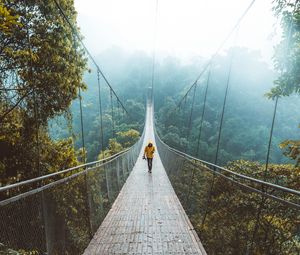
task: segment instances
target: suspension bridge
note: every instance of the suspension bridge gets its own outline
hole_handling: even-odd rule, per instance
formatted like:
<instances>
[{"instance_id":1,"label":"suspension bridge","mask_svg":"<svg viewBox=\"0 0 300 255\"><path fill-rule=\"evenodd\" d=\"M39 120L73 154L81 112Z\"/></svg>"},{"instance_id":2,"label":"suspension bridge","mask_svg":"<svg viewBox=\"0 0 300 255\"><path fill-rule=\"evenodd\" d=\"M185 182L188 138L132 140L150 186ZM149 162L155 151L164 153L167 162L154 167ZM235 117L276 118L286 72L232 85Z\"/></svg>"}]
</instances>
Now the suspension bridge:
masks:
<instances>
[{"instance_id":1,"label":"suspension bridge","mask_svg":"<svg viewBox=\"0 0 300 255\"><path fill-rule=\"evenodd\" d=\"M148 103L144 134L140 141L143 145L130 175L110 211L91 241L84 254L146 254L206 254L199 239L187 217L174 191L165 171L158 152L153 163L153 174L147 173L147 164L142 158L144 152L143 148L147 145L148 141L155 141L154 133L152 104Z\"/></svg>"},{"instance_id":2,"label":"suspension bridge","mask_svg":"<svg viewBox=\"0 0 300 255\"><path fill-rule=\"evenodd\" d=\"M195 254L207 254L198 236L206 238L207 226L213 228L217 242L225 246L224 226L217 228L217 220L222 223L222 215L227 209L232 210L225 198L236 197L247 201L248 211L242 211L239 204L233 204L232 217L242 217L250 226L239 222L226 228L240 232L239 241L244 244L237 249L232 247L233 254L256 254L258 246L268 247L268 239L262 240L255 233L263 232L271 238L287 237L283 240L281 254L299 254L299 200L300 192L240 174L195 158L168 146L161 141L155 129L152 101L148 101L144 130L138 142L130 148L111 157L19 183L1 187L0 191L8 194L12 190L21 190L25 186L37 187L6 199L0 202L0 240L9 247L45 254ZM152 174L147 172L147 164L142 158L144 147L150 139L157 147ZM269 227L264 220L266 216L276 219L280 218L286 222L286 228L277 230L276 234L269 232L273 221L268 219ZM223 193L224 200L216 203L213 199L213 193ZM193 226L188 216L194 221L196 217L200 218L201 226ZM204 240L211 252L210 240ZM212 254L221 254L223 249L214 251ZM270 247L265 249L271 251ZM225 189L229 186L230 190Z\"/></svg>"},{"instance_id":3,"label":"suspension bridge","mask_svg":"<svg viewBox=\"0 0 300 255\"><path fill-rule=\"evenodd\" d=\"M226 41L238 30L240 23L255 1L251 1L249 6L198 76L174 109L170 109L171 115L182 109L191 94L192 103L187 120L187 141L189 141L195 101L196 90L203 75L208 75L204 90L204 99L195 157L188 154L188 143L184 151L179 151L163 142L155 117L153 98L155 63L155 51L153 55L151 88L148 93L143 131L138 141L131 147L113 155L99 160L87 163L84 155L83 164L49 174L43 174L40 170L41 161L40 152L38 92L30 90L22 96L18 95L19 88L3 88L8 94L16 92L15 104L0 116L0 122L4 121L29 96L33 97L33 115L36 126L36 142L38 177L0 187L0 254L22 254L45 254L52 255L69 254L73 255L82 254L222 254L276 254L296 255L300 254L300 192L273 182L244 175L218 165L220 142L234 55L232 50L218 133L216 156L213 163L198 159L208 89L210 81L212 63ZM111 135L115 135L116 110L114 103L129 116L127 109L85 45L76 29L59 3L54 1L59 13L71 29L73 39L77 38L96 70L96 81L99 94L99 130L102 150L104 150L103 108L100 81L101 76L108 88L111 112ZM146 163L142 158L144 148L150 139L156 147L152 173L148 173ZM80 86L78 92L80 132L83 151L85 151L83 100ZM268 169L270 148L279 97L276 96L269 139L266 166L264 171L265 177ZM27 45L32 55L32 43L28 35ZM79 50L73 43L74 51ZM29 70L33 71L33 67L29 65Z\"/></svg>"}]
</instances>

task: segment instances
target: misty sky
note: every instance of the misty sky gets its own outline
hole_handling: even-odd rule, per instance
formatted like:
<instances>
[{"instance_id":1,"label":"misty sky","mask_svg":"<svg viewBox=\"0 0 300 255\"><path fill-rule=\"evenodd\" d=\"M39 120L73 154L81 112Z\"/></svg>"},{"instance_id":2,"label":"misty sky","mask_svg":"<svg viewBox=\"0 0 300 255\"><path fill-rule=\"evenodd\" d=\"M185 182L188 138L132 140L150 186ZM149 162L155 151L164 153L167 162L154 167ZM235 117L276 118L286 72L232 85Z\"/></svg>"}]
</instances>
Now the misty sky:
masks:
<instances>
[{"instance_id":1,"label":"misty sky","mask_svg":"<svg viewBox=\"0 0 300 255\"><path fill-rule=\"evenodd\" d=\"M159 55L170 55L182 58L192 57L198 55L209 56L213 53L247 7L251 0L169 0L158 0L158 24L156 46ZM117 46L129 51L140 50L151 53L153 47L155 11L156 0L75 0L75 5L78 12L78 22L87 45L91 52L96 55L109 48ZM280 31L278 21L273 17L271 0L257 0L244 20L240 29L237 44L239 45L261 50L266 60L271 58L273 46L278 40ZM234 45L233 39L228 42L226 47Z\"/></svg>"}]
</instances>

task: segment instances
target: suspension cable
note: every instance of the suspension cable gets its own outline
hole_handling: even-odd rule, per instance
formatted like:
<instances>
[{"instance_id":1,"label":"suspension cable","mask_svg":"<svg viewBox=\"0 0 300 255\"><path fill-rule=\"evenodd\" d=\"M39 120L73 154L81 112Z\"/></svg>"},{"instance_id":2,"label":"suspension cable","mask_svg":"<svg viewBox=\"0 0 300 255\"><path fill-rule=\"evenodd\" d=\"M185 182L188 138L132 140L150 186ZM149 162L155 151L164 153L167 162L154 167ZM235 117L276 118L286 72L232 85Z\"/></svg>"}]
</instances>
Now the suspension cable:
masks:
<instances>
[{"instance_id":1,"label":"suspension cable","mask_svg":"<svg viewBox=\"0 0 300 255\"><path fill-rule=\"evenodd\" d=\"M195 80L189 88L178 104L175 108L179 106L182 102L185 96L189 93L199 80L205 72L210 65L211 63L218 54L225 44L229 39L233 33L233 32L237 30L240 25L240 24L250 10L254 4L256 0L252 0L248 7L246 9L233 27L222 42L221 43L217 49L204 66L202 70Z\"/></svg>"},{"instance_id":2,"label":"suspension cable","mask_svg":"<svg viewBox=\"0 0 300 255\"><path fill-rule=\"evenodd\" d=\"M64 18L71 29L73 33L76 37L89 57L95 66L97 70L103 78L106 83L116 98L120 103L120 104L126 113L130 116L130 115L118 96L114 90L106 77L102 71L94 58L84 43L81 37L78 32L77 28L75 28L60 5L57 1L58 0L54 0L55 4L57 7L63 18Z\"/></svg>"}]
</instances>

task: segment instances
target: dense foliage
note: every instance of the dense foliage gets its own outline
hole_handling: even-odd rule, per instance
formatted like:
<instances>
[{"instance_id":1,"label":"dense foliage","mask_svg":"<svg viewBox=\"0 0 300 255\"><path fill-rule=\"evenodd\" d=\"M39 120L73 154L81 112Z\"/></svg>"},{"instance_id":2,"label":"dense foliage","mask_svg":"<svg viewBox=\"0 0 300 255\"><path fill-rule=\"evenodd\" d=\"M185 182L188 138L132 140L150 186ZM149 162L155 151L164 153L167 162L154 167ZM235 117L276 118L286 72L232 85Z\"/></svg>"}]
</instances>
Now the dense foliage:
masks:
<instances>
[{"instance_id":1,"label":"dense foliage","mask_svg":"<svg viewBox=\"0 0 300 255\"><path fill-rule=\"evenodd\" d=\"M218 163L224 165L229 161L240 159L245 159L264 162L266 157L274 103L263 95L271 88L275 75L270 69L267 64L262 61L259 54L242 48L234 48L235 52L230 80L229 91L226 104L220 143L219 159ZM222 107L230 57L230 51L218 57L214 62L211 72L203 120L201 118L204 105L204 94L207 81L207 74L203 76L197 87L194 106L191 113L193 90L179 108L175 108L185 89L180 90L175 76L171 82L159 81L162 85L156 100L156 108L158 124L164 141L171 146L210 162L214 162L219 131ZM299 98L295 96L290 98L280 100L276 118L271 155L271 161L280 163L287 162L287 158L282 153L278 146L282 140L296 138L299 114L297 110L299 106ZM201 136L199 142L199 151L197 156L198 142L201 122L202 123ZM180 65L176 71L176 76L180 73ZM190 116L192 121L189 126Z\"/></svg>"},{"instance_id":2,"label":"dense foliage","mask_svg":"<svg viewBox=\"0 0 300 255\"><path fill-rule=\"evenodd\" d=\"M273 98L277 96L289 96L294 93L300 94L300 75L299 77L300 69L300 49L299 45L300 39L300 6L298 0L291 1L281 0L276 0L274 3L274 12L281 21L283 32L281 42L277 45L275 57L276 68L280 74L279 78L275 81L275 85L268 94L269 96ZM288 139L281 143L281 148L283 148L285 155L294 160L295 160L297 165L300 165L300 140Z\"/></svg>"},{"instance_id":3,"label":"dense foliage","mask_svg":"<svg viewBox=\"0 0 300 255\"><path fill-rule=\"evenodd\" d=\"M0 177L2 185L8 182L13 182L17 180L30 178L45 173L54 171L77 164L76 154L72 146L72 141L67 139L63 141L52 141L47 132L47 124L49 119L67 110L72 101L77 97L79 88L85 89L82 78L86 63L83 53L79 47L77 39L73 37L72 31L61 16L53 2L21 1L1 1L0 10L1 29L0 34L0 60L1 64L0 69L0 149L1 153L0 160ZM72 1L66 0L60 2L71 22L76 25L76 14Z\"/></svg>"},{"instance_id":4,"label":"dense foliage","mask_svg":"<svg viewBox=\"0 0 300 255\"><path fill-rule=\"evenodd\" d=\"M278 45L275 60L278 77L257 56L244 49L234 49L233 70L229 78L230 88L224 115L223 127L221 131L220 149L217 163L223 165L231 171L288 187L299 191L299 175L300 145L297 127L299 123L299 97L292 92L299 93L299 60L299 56L298 1L274 1L276 11L279 16L283 16L283 32L282 42ZM200 164L175 156L172 164L172 152L163 151L162 156L167 158L166 169L173 186L208 254L300 254L299 231L299 209L260 195L242 185L247 185L271 194L292 203L298 203L298 196L290 194L285 194L275 189L264 188L260 185L231 176L226 172L222 177ZM174 82L167 92L161 91L161 99L156 105L157 117L161 136L168 145L210 162L214 162L216 155L216 145L219 133L221 110L231 52L218 57L212 67L203 121L200 116L204 107L204 94L207 76L200 81L197 88L194 107L192 108L192 92L182 103L178 109L174 108L186 89L169 96L174 90ZM270 161L276 163L296 163L296 167L292 164L269 164L267 171L265 165L274 101L267 99L264 94L273 99L280 97L277 112ZM288 26L293 19L293 28ZM289 99L281 97L290 95ZM271 86L275 79L275 87ZM242 181L238 186L236 181Z\"/></svg>"},{"instance_id":5,"label":"dense foliage","mask_svg":"<svg viewBox=\"0 0 300 255\"><path fill-rule=\"evenodd\" d=\"M126 107L129 112L134 113L131 118L125 115L113 97L113 105L110 104L110 92L102 84L103 122L103 142L100 136L98 94L94 72L86 72L87 62L79 43L53 1L0 1L0 94L0 186L78 165L84 158L86 152L89 160L96 160L102 149L101 158L109 156L133 145L138 139L143 126L144 108L144 100L127 100ZM96 231L109 209L133 166L134 161L126 154L112 163L105 164L113 171L96 168L88 174L75 175L84 169L80 168L70 173L47 179L42 184L47 184L59 178L66 177L63 181L40 192L36 190L29 196L22 196L16 201L1 206L0 218L5 220L0 222L0 254L40 254L46 250L52 254L81 254L89 242L92 234ZM58 2L72 24L76 27L76 14L72 1L66 0ZM84 135L86 143L86 151L82 151L79 106L79 90L81 90L83 107ZM35 188L37 184L23 186L0 194L1 200ZM139 150L135 148L132 157ZM117 163L118 167L108 166ZM91 89L84 92L87 86ZM64 122L60 127L59 122ZM17 229L18 235L14 235Z\"/></svg>"},{"instance_id":6,"label":"dense foliage","mask_svg":"<svg viewBox=\"0 0 300 255\"><path fill-rule=\"evenodd\" d=\"M280 76L278 78L275 83L276 86L272 89L269 95L273 97L277 95L282 96L288 96L294 93L300 93L300 78L299 74L300 70L300 56L299 47L300 37L299 33L300 27L300 8L299 1L295 0L291 1L283 0L274 0L274 11L277 16L280 20L283 31L280 43L277 46L274 60L276 69L280 72Z\"/></svg>"},{"instance_id":7,"label":"dense foliage","mask_svg":"<svg viewBox=\"0 0 300 255\"><path fill-rule=\"evenodd\" d=\"M173 186L184 207L208 254L287 254L285 255L299 254L300 248L298 227L299 223L299 212L297 209L264 197L257 193L251 192L241 186L239 186L221 176L214 175L200 165L197 167L187 161L183 161L180 169L170 169L169 175ZM276 182L293 189L299 189L299 169L295 171L292 165L271 165L268 172L268 180ZM226 166L230 170L260 179L263 179L264 166L256 162L246 161L241 160L232 162ZM297 196L279 194L280 192L273 190L271 194L283 197L287 200L297 202ZM255 188L260 189L260 185L254 185ZM251 183L243 182L245 184L253 186Z\"/></svg>"},{"instance_id":8,"label":"dense foliage","mask_svg":"<svg viewBox=\"0 0 300 255\"><path fill-rule=\"evenodd\" d=\"M151 57L139 52L127 54L118 49L111 49L98 56L99 63L105 64L105 72L128 110L130 117L124 113L114 97L111 102L110 92L101 79L101 94L103 110L102 125L99 110L97 76L93 69L86 72L87 62L77 40L52 1L0 1L0 186L9 183L77 165L86 153L88 162L110 156L131 146L138 140L143 128L144 108L146 91L151 83ZM157 61L155 72L155 105L157 125L163 139L168 145L210 162L214 162L219 131L221 110L231 53L235 51L230 81L230 87L222 131L218 164L223 165L234 171L280 184L295 189L299 189L299 169L289 165L271 164L265 177L264 165L259 162L265 162L274 102L264 97L265 92L271 98L299 93L299 11L295 3L279 0L275 4L275 10L282 19L284 31L282 41L277 48L276 67L280 74L278 77L262 59L259 53L242 48L234 48L217 56L212 67L203 120L200 115L204 108L203 97L208 76L202 76L195 92L195 103L192 109L192 94L175 110L176 104L197 75L205 60L198 56L184 64L177 59L170 57ZM212 177L211 173L198 171L191 183L191 172L196 168L186 164L170 178L194 226L204 242L206 249L212 254L239 254L251 247L254 254L298 254L299 244L295 224L300 222L297 212L268 200L264 200L257 194L249 194L220 177L214 179L208 213L205 210ZM62 250L67 243L70 254L79 254L90 240L90 236L98 227L129 173L126 155L117 163L111 162L111 166L92 172L87 176L80 175L45 193L27 197L24 203L17 203L2 210L3 214L20 216L32 226L22 238L33 238L36 233L44 233L44 225L55 226L57 232L67 234L63 236L52 234L53 241ZM284 154L300 164L300 145L297 136L299 120L299 97L292 96L279 100L271 153L271 162L276 163L290 162L278 147L284 148ZM76 26L76 14L72 0L60 0L61 5L71 22ZM86 151L82 151L81 122L78 93L86 88L86 83L90 89L82 93L83 129ZM19 228L19 222L4 222L5 228ZM49 222L41 224L44 211L50 215ZM93 223L86 217L93 208ZM14 239L17 246L28 242ZM27 215L23 215L25 208L33 209ZM33 244L41 250L45 248L41 244ZM8 247L0 245L0 253ZM199 129L202 124L202 132L199 140ZM277 82L271 90L274 78ZM259 229L254 231L258 221ZM257 211L262 211L256 219ZM261 201L266 202L263 208Z\"/></svg>"}]
</instances>

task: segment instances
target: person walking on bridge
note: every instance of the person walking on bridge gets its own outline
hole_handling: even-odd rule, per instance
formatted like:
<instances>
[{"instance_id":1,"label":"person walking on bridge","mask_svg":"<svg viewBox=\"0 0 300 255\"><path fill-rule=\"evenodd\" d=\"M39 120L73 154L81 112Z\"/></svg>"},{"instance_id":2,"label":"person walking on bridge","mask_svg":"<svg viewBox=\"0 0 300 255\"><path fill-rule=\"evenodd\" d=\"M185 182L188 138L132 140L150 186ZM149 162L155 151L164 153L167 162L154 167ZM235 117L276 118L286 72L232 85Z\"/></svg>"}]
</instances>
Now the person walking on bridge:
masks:
<instances>
[{"instance_id":1,"label":"person walking on bridge","mask_svg":"<svg viewBox=\"0 0 300 255\"><path fill-rule=\"evenodd\" d=\"M152 163L154 155L155 149L155 147L151 141L150 140L148 144L145 148L144 152L143 159L147 159L148 167L148 172L151 173L152 171Z\"/></svg>"}]
</instances>

